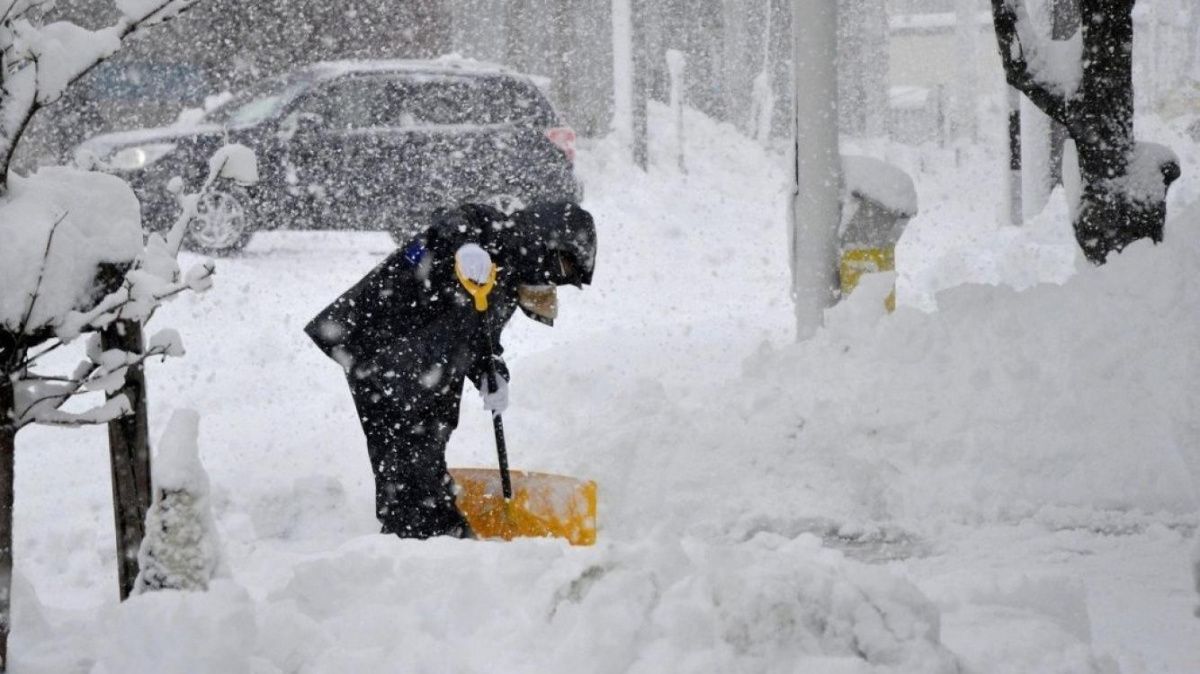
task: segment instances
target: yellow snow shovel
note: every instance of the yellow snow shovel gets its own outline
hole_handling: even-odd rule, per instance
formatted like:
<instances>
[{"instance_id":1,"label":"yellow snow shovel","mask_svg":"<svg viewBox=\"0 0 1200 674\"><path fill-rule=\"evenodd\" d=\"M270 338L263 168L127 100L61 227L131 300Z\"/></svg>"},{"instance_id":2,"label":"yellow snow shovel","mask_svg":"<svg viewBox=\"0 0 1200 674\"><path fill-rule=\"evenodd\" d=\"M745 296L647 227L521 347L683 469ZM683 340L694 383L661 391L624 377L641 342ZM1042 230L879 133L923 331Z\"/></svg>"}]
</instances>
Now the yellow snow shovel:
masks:
<instances>
[{"instance_id":1,"label":"yellow snow shovel","mask_svg":"<svg viewBox=\"0 0 1200 674\"><path fill-rule=\"evenodd\" d=\"M476 468L451 468L450 472L459 490L456 496L457 505L478 537L508 540L520 537L555 537L565 539L573 545L593 545L596 540L597 486L595 482L552 474L509 470L501 415L494 412L492 416L498 455L499 470ZM461 270L456 259L456 271L459 281L474 299L476 310L485 314L483 334L491 368L487 375L491 391L497 390L497 374L494 364L494 342L487 314L488 296L495 284L496 268L494 263L488 280L482 284L474 282Z\"/></svg>"}]
</instances>

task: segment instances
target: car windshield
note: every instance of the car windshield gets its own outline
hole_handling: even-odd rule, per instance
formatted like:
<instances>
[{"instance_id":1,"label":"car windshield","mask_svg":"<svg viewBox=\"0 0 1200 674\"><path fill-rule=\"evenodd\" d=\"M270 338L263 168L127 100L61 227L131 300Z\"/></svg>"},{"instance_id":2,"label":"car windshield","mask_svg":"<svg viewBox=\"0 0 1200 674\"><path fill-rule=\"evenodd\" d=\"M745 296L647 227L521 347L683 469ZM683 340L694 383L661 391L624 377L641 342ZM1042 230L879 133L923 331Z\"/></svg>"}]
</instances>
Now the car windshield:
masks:
<instances>
[{"instance_id":1,"label":"car windshield","mask_svg":"<svg viewBox=\"0 0 1200 674\"><path fill-rule=\"evenodd\" d=\"M253 126L278 115L282 108L310 84L310 78L291 76L265 80L242 92L226 103L211 112L205 117L205 121L232 127Z\"/></svg>"}]
</instances>

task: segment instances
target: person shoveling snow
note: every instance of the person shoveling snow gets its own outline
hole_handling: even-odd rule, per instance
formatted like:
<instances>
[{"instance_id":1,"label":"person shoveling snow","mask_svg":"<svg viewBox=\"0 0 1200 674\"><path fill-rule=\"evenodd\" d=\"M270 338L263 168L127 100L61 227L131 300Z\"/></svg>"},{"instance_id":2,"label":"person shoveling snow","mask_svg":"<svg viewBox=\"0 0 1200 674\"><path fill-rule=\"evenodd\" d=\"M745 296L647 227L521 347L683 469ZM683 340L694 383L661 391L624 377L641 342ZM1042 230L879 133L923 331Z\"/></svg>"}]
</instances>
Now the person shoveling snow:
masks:
<instances>
[{"instance_id":1,"label":"person shoveling snow","mask_svg":"<svg viewBox=\"0 0 1200 674\"><path fill-rule=\"evenodd\" d=\"M467 377L479 388L486 409L498 416L508 405L508 374L500 355L498 336L518 305L530 318L552 325L557 310L555 287L568 284L580 286L591 283L597 238L591 215L570 202L536 205L508 216L486 205L468 204L436 214L430 227L394 253L319 314L305 328L312 341L344 368L363 429L375 478L377 514L384 532L412 539L443 535L470 538L473 530L455 503L455 484L445 462L446 443L458 423L460 392Z\"/></svg>"}]
</instances>

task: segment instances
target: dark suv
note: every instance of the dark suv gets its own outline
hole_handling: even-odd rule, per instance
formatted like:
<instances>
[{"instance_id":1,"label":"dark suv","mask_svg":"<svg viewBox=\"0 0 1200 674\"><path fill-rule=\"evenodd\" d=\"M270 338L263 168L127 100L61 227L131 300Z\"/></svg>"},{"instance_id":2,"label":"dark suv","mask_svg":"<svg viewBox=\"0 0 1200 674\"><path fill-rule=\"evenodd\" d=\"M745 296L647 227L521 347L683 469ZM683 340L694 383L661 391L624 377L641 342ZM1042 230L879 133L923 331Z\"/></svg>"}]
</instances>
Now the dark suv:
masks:
<instances>
[{"instance_id":1,"label":"dark suv","mask_svg":"<svg viewBox=\"0 0 1200 674\"><path fill-rule=\"evenodd\" d=\"M241 143L257 154L259 182L248 186L225 181L206 192L186 240L192 248L212 253L237 250L259 229L294 228L385 230L402 239L422 227L434 209L469 201L528 203L543 200L578 200L582 193L573 171L575 132L561 124L554 110L532 79L499 67L470 62L440 61L367 61L319 63L255 85L207 114L199 124L107 134L92 138L78 148L75 155L128 180L141 200L147 229L164 229L178 213L166 183L179 174L191 190L197 189L208 172L208 159L225 143Z\"/></svg>"}]
</instances>

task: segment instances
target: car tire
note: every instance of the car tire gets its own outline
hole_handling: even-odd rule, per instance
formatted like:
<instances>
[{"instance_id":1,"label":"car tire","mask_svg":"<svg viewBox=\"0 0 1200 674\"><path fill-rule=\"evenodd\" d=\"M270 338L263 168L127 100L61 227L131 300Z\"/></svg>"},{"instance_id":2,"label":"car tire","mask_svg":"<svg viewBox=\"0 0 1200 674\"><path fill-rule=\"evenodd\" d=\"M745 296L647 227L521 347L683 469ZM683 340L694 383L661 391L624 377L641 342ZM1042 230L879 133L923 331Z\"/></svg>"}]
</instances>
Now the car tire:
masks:
<instances>
[{"instance_id":1,"label":"car tire","mask_svg":"<svg viewBox=\"0 0 1200 674\"><path fill-rule=\"evenodd\" d=\"M230 181L220 181L201 194L196 207L196 213L188 224L184 240L185 247L195 252L212 255L227 255L235 253L245 247L254 233L253 220L249 206L250 201L245 189Z\"/></svg>"}]
</instances>

